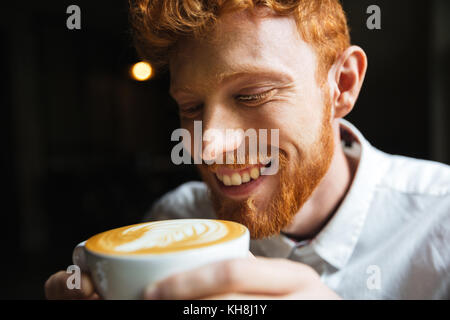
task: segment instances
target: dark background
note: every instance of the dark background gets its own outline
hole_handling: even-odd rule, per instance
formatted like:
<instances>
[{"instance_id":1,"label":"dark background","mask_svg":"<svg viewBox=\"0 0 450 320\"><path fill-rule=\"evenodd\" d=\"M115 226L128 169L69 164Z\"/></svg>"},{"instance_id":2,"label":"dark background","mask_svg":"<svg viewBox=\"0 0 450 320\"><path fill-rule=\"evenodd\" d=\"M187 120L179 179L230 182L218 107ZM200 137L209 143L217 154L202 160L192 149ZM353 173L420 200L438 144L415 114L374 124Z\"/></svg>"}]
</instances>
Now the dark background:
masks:
<instances>
[{"instance_id":1,"label":"dark background","mask_svg":"<svg viewBox=\"0 0 450 320\"><path fill-rule=\"evenodd\" d=\"M1 282L0 299L40 299L44 297L43 284L49 275L70 265L72 249L77 243L98 232L115 227L138 222L158 197L184 182L198 178L193 166L174 166L170 160L171 134L178 125L177 113L167 93L168 77L162 74L144 83L133 81L128 74L129 67L138 60L128 32L127 1L18 1L0 5L0 65L2 84L0 89L2 165L1 178L3 200L1 209L2 215ZM369 58L369 67L364 86L355 109L347 118L356 125L373 145L386 152L450 163L449 99L450 67L450 2L445 0L423 1L376 1L346 0L343 5L348 15L353 43L362 46ZM81 9L81 30L67 30L66 25L66 7L76 3ZM381 7L382 30L368 30L366 9L372 3Z\"/></svg>"}]
</instances>

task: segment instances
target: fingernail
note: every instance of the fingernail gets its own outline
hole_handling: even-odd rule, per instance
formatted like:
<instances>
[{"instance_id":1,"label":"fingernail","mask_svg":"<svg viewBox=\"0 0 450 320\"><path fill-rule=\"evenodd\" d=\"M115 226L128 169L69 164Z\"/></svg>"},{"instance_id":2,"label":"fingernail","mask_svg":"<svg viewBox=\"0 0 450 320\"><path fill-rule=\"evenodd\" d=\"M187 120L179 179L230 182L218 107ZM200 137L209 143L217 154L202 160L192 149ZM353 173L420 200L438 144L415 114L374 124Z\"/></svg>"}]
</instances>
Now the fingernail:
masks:
<instances>
[{"instance_id":1,"label":"fingernail","mask_svg":"<svg viewBox=\"0 0 450 320\"><path fill-rule=\"evenodd\" d=\"M153 284L154 285L150 285L146 290L144 296L144 298L150 300L154 300L159 298L159 291L157 286Z\"/></svg>"}]
</instances>

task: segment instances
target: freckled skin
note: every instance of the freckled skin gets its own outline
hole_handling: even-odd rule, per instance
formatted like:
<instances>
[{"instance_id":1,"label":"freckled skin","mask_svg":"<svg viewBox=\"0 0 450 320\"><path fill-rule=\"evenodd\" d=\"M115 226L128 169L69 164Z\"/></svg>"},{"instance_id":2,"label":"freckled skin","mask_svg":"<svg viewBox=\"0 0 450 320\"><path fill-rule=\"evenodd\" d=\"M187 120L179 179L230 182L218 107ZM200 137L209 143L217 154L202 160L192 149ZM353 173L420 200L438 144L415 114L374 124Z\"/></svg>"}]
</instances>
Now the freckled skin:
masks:
<instances>
[{"instance_id":1,"label":"freckled skin","mask_svg":"<svg viewBox=\"0 0 450 320\"><path fill-rule=\"evenodd\" d=\"M283 17L257 18L243 19L248 15L243 12L232 15L226 15L221 19L209 41L201 40L185 40L179 44L179 51L171 60L171 93L181 107L191 105L202 105L202 109L193 116L185 117L181 114L181 126L189 130L193 139L194 133L193 120L202 120L203 132L210 128L221 129L280 129L280 149L286 152L288 158L296 159L309 154L308 150L314 147L319 135L319 130L322 124L324 105L323 92L316 82L316 56L314 50L300 38L294 19ZM266 206L279 187L279 176L267 176L266 181L258 187L253 196L256 207L260 208ZM236 101L235 96L239 94L251 94L274 89L270 100L259 105L247 105ZM213 175L201 170L205 181L214 189Z\"/></svg>"}]
</instances>

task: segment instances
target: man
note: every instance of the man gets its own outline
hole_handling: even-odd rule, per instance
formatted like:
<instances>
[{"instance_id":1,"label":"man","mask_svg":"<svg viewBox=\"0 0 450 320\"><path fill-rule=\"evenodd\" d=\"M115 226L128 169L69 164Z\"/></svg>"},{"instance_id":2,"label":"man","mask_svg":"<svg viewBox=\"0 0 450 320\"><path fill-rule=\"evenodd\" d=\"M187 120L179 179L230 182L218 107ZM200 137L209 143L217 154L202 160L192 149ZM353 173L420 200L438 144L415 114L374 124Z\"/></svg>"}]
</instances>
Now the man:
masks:
<instances>
[{"instance_id":1,"label":"man","mask_svg":"<svg viewBox=\"0 0 450 320\"><path fill-rule=\"evenodd\" d=\"M247 163L239 165L215 164L209 165L204 162L232 155L245 139L213 140L203 146L201 157L204 163L197 166L205 183L188 183L166 195L155 204L147 219L185 218L189 217L230 219L243 223L249 228L252 237L251 250L258 258L241 259L218 263L169 277L147 291L145 299L239 298L320 299L441 299L450 298L450 253L446 246L450 241L450 167L441 164L385 154L373 148L353 125L342 120L354 107L365 76L367 61L364 51L356 46L351 46L344 12L337 0L259 1L206 1L194 0L160 1L138 0L131 3L131 14L137 46L141 54L154 63L168 64L171 76L171 94L179 106L181 125L194 136L194 121L201 121L203 129L279 129L279 171L273 175L259 175L265 163L250 161L252 155L246 155ZM65 289L66 274L62 271L50 277L45 286L47 298L97 298L88 276L83 277L84 289L76 291Z\"/></svg>"}]
</instances>

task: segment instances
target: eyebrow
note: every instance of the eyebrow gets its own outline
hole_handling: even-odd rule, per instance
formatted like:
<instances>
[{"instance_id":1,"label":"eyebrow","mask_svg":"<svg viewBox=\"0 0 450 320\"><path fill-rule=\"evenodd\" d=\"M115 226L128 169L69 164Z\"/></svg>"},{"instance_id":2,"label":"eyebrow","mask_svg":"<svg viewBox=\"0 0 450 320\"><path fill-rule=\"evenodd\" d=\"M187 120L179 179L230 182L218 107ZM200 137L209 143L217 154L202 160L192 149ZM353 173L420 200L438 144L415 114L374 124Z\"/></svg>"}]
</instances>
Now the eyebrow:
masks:
<instances>
[{"instance_id":1,"label":"eyebrow","mask_svg":"<svg viewBox=\"0 0 450 320\"><path fill-rule=\"evenodd\" d=\"M249 79L254 78L260 80L275 80L276 82L285 83L292 82L294 81L291 75L286 72L282 70L272 69L266 67L262 67L257 65L240 65L236 67L219 74L215 76L215 80L219 84L223 85L239 78L244 78ZM195 91L195 88L189 85L182 86L178 87L176 85L170 88L170 93L172 96L177 93L191 93Z\"/></svg>"},{"instance_id":2,"label":"eyebrow","mask_svg":"<svg viewBox=\"0 0 450 320\"><path fill-rule=\"evenodd\" d=\"M219 74L217 77L218 82L222 84L227 82L232 81L237 78L248 77L274 79L281 82L282 81L293 81L292 77L287 73L281 70L273 69L265 67L261 67L256 65L242 65L238 67L226 72Z\"/></svg>"}]
</instances>

